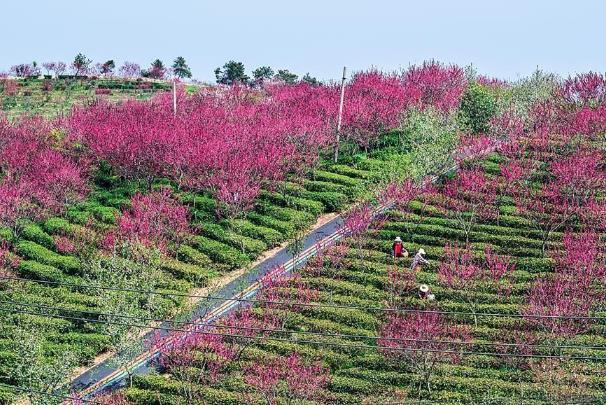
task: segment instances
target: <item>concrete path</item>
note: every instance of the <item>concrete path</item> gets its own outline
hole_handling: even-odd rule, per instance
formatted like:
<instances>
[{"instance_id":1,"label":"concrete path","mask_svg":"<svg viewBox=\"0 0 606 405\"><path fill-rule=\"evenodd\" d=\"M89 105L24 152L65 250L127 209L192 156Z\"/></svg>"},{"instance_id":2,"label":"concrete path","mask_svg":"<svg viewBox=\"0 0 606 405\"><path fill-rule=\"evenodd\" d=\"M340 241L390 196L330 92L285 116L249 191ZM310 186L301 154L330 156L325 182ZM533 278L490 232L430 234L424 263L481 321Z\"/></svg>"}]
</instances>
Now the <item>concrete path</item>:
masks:
<instances>
[{"instance_id":1,"label":"concrete path","mask_svg":"<svg viewBox=\"0 0 606 405\"><path fill-rule=\"evenodd\" d=\"M307 261L321 250L344 237L343 218L339 216L312 231L304 238L302 251L295 260L285 247L274 255L266 259L249 271L243 274L220 289L214 292L213 296L224 297L230 297L230 300L215 301L201 300L193 312L183 322L194 322L198 325L209 324L239 307L241 303L232 299L248 299L254 297L261 287L260 280L271 271L281 267L283 273L287 274L304 265ZM90 398L95 394L106 390L111 387L120 386L128 374L123 367L116 366L116 362L110 357L97 365L87 370L72 381L72 392L76 392L84 399ZM134 370L138 374L144 374L154 368L150 362L158 356L158 350L152 349L143 352L128 363L128 370ZM179 322L174 322L167 321L158 328L179 328ZM170 331L160 329L160 336L167 336ZM150 339L153 331L143 336L144 340ZM378 211L385 211L388 207L379 207Z\"/></svg>"},{"instance_id":2,"label":"concrete path","mask_svg":"<svg viewBox=\"0 0 606 405\"><path fill-rule=\"evenodd\" d=\"M302 252L294 259L286 248L280 250L274 255L266 259L249 271L243 274L215 292L215 296L228 297L232 299L212 302L201 301L198 306L185 321L194 322L199 326L209 324L239 307L241 303L233 299L248 299L254 297L261 287L260 280L267 274L278 267L282 267L282 273L287 274L304 265L309 259L328 246L346 236L342 217L339 216L310 232L304 239ZM117 367L111 357L81 374L72 381L72 392L78 393L79 398L87 399L98 393L121 385L128 374L123 367ZM151 363L159 354L157 349L153 348L143 352L132 360L127 366L129 370L134 370L138 374L144 374L153 369ZM461 160L472 155L479 156L485 155L495 150L502 142L498 142L482 150L471 153L464 153L459 156ZM442 171L439 175L431 176L428 180L434 183L442 174L458 169L458 163ZM392 208L393 202L376 208L374 216L381 214ZM159 326L166 328L172 328L174 323L168 321ZM167 336L169 331L161 330L161 336ZM142 338L147 339L153 334L150 332ZM190 326L189 328L178 328L191 330L197 326ZM175 338L168 336L167 340Z\"/></svg>"}]
</instances>

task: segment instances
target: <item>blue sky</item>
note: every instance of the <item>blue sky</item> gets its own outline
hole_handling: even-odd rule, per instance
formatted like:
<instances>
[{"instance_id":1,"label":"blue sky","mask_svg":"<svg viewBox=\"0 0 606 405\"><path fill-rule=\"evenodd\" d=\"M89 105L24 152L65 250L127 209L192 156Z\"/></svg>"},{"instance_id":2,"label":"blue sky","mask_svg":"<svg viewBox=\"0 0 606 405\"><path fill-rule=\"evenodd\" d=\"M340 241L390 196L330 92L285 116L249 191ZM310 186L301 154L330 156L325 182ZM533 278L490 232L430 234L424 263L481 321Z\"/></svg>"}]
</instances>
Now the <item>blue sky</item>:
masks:
<instances>
[{"instance_id":1,"label":"blue sky","mask_svg":"<svg viewBox=\"0 0 606 405\"><path fill-rule=\"evenodd\" d=\"M243 61L249 71L261 65L288 69L300 74L308 72L322 79L338 79L343 65L355 71L373 66L386 70L394 70L429 59L464 65L472 63L480 72L499 77L512 79L530 73L537 67L564 75L589 70L606 72L603 19L606 14L606 2L601 0L553 1L541 0L424 0L414 1L380 0L362 1L358 0L254 1L236 0L228 1L184 0L172 2L150 0L146 1L112 0L93 2L66 0L30 0L25 3L12 1L1 4L0 43L0 71L6 71L11 65L23 62L57 60L71 61L76 53L82 52L95 61L113 59L120 63L127 59L147 66L155 57L170 63L179 54L186 58L196 78L209 81L214 79L213 70L229 59Z\"/></svg>"}]
</instances>

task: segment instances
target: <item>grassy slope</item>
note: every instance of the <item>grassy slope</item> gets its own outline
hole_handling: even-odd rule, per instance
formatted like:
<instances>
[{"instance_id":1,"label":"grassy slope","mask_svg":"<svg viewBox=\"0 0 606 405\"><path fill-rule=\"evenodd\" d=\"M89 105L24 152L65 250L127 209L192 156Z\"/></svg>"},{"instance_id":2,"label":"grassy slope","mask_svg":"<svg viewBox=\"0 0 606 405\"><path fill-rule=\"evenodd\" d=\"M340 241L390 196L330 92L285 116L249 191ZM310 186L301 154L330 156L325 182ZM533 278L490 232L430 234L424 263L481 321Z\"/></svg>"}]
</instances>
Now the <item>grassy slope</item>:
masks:
<instances>
[{"instance_id":1,"label":"grassy slope","mask_svg":"<svg viewBox=\"0 0 606 405\"><path fill-rule=\"evenodd\" d=\"M24 113L34 113L49 118L70 112L72 106L88 103L100 97L113 101L121 100L126 98L147 99L158 92L171 90L171 83L157 82L146 82L124 79L86 79L80 80L63 78L55 79L47 79L30 78L17 80L18 86L15 94L9 95L4 92L0 81L0 111L9 117L15 117ZM110 94L96 95L96 88L103 89L109 89ZM43 85L45 81L51 84L50 90L45 91Z\"/></svg>"}]
</instances>

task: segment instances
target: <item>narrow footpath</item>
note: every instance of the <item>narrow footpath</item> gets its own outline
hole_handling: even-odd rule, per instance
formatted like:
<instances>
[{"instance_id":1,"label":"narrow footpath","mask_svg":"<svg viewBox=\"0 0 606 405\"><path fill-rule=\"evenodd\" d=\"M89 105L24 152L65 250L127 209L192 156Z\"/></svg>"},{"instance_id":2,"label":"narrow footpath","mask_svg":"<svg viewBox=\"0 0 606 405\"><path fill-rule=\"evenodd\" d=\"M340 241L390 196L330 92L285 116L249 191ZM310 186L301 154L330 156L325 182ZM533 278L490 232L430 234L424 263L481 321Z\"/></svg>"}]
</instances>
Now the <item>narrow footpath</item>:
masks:
<instances>
[{"instance_id":1,"label":"narrow footpath","mask_svg":"<svg viewBox=\"0 0 606 405\"><path fill-rule=\"evenodd\" d=\"M254 297L260 289L263 277L279 267L284 275L302 266L312 257L324 249L346 236L342 216L337 217L314 229L304 237L302 252L293 259L287 248L283 248L248 271L242 274L212 294L218 297L228 297L228 299L210 301L202 300L184 321L193 323L197 326L189 328L211 324L219 318L228 314L238 308L243 303L236 300L246 300ZM72 380L71 392L77 393L78 397L87 400L96 394L122 385L127 374L126 369L133 371L137 374L145 374L153 369L152 361L160 354L156 348L150 348L131 360L127 365L119 367L111 356L93 367L87 370ZM459 155L459 161L472 156L481 156L492 152L504 142L499 141L482 150ZM174 322L166 321L154 329L160 330L160 337L168 336ZM375 208L373 216L383 214L394 206L392 202ZM457 169L458 163L427 179L433 183L442 175ZM153 332L149 332L141 338L145 340L151 338Z\"/></svg>"},{"instance_id":2,"label":"narrow footpath","mask_svg":"<svg viewBox=\"0 0 606 405\"><path fill-rule=\"evenodd\" d=\"M179 321L194 322L198 325L207 325L236 309L243 303L237 299L249 299L255 296L261 286L260 280L271 271L280 268L285 275L304 265L309 259L328 246L342 238L344 234L342 216L337 217L314 229L304 237L302 251L296 258L292 257L287 248L282 248L272 256L266 259L250 270L242 274L221 288L213 292L213 296L230 298L226 300L201 300L187 318L175 322L167 321L155 328L155 331L147 333L142 339L148 340L157 329L161 336L167 336L170 331L165 329L174 328L174 322L178 325ZM71 390L84 399L92 398L95 394L120 385L128 374L125 369L134 370L136 374L145 374L153 369L152 361L157 357L158 351L153 348L143 352L132 360L124 367L117 366L115 361L110 357L87 370L72 380ZM380 207L376 213L385 211L388 207Z\"/></svg>"}]
</instances>

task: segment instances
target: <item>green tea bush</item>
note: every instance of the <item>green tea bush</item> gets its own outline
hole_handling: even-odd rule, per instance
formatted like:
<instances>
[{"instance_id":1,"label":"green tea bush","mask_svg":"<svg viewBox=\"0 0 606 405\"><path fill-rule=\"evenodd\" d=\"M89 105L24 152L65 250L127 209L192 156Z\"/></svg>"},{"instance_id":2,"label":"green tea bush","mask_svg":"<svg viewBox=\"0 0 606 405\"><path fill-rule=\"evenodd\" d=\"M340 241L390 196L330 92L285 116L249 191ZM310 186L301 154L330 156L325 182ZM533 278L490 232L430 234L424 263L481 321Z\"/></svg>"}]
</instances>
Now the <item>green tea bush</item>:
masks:
<instances>
[{"instance_id":1,"label":"green tea bush","mask_svg":"<svg viewBox=\"0 0 606 405\"><path fill-rule=\"evenodd\" d=\"M357 169L350 166L344 165L336 164L329 167L329 171L334 173L352 178L367 180L372 179L374 176L373 171Z\"/></svg>"},{"instance_id":2,"label":"green tea bush","mask_svg":"<svg viewBox=\"0 0 606 405\"><path fill-rule=\"evenodd\" d=\"M82 225L86 225L89 220L94 216L90 211L77 209L70 209L65 213L68 220L74 223Z\"/></svg>"},{"instance_id":3,"label":"green tea bush","mask_svg":"<svg viewBox=\"0 0 606 405\"><path fill-rule=\"evenodd\" d=\"M321 202L294 196L285 196L276 192L262 191L260 196L262 200L284 207L291 207L296 209L296 210L308 212L316 216L321 214L325 208Z\"/></svg>"},{"instance_id":4,"label":"green tea bush","mask_svg":"<svg viewBox=\"0 0 606 405\"><path fill-rule=\"evenodd\" d=\"M267 249L267 245L262 241L251 238L231 232L216 224L208 223L204 223L201 228L202 235L216 240L244 252L252 259L256 258L256 257Z\"/></svg>"},{"instance_id":5,"label":"green tea bush","mask_svg":"<svg viewBox=\"0 0 606 405\"><path fill-rule=\"evenodd\" d=\"M190 282L197 286L206 286L211 279L216 276L216 272L211 269L192 264L186 263L172 259L164 259L161 264L161 269L170 273L176 277ZM186 291L187 287L182 289Z\"/></svg>"},{"instance_id":6,"label":"green tea bush","mask_svg":"<svg viewBox=\"0 0 606 405\"><path fill-rule=\"evenodd\" d=\"M339 184L332 183L324 181L315 180L308 180L304 183L305 185L305 189L309 191L316 192L334 192L343 194L348 195L350 194L350 189L346 186Z\"/></svg>"},{"instance_id":7,"label":"green tea bush","mask_svg":"<svg viewBox=\"0 0 606 405\"><path fill-rule=\"evenodd\" d=\"M340 184L346 186L350 188L354 188L359 187L362 183L360 180L349 177L335 173L320 170L316 170L313 174L313 177L318 180L327 182L331 183Z\"/></svg>"},{"instance_id":8,"label":"green tea bush","mask_svg":"<svg viewBox=\"0 0 606 405\"><path fill-rule=\"evenodd\" d=\"M337 212L341 211L345 209L350 199L347 195L339 192L321 191L306 191L302 196L306 198L316 200L322 203L325 207L326 212Z\"/></svg>"},{"instance_id":9,"label":"green tea bush","mask_svg":"<svg viewBox=\"0 0 606 405\"><path fill-rule=\"evenodd\" d=\"M183 396L167 394L157 392L157 388L152 390L148 390L131 387L124 391L126 399L130 402L142 405L160 405L164 404L179 405L184 405L188 403Z\"/></svg>"},{"instance_id":10,"label":"green tea bush","mask_svg":"<svg viewBox=\"0 0 606 405\"><path fill-rule=\"evenodd\" d=\"M185 245L180 245L176 252L176 256L178 260L191 264L199 266L209 266L212 262L208 256L201 252L189 246Z\"/></svg>"},{"instance_id":11,"label":"green tea bush","mask_svg":"<svg viewBox=\"0 0 606 405\"><path fill-rule=\"evenodd\" d=\"M71 275L81 275L82 273L81 264L77 258L70 256L64 256L56 253L32 241L20 241L16 246L17 253L27 259L34 260L44 264L58 268Z\"/></svg>"},{"instance_id":12,"label":"green tea bush","mask_svg":"<svg viewBox=\"0 0 606 405\"><path fill-rule=\"evenodd\" d=\"M120 211L113 207L97 206L92 209L93 216L100 221L107 224L115 224L118 214L119 216Z\"/></svg>"},{"instance_id":13,"label":"green tea bush","mask_svg":"<svg viewBox=\"0 0 606 405\"><path fill-rule=\"evenodd\" d=\"M248 237L260 240L266 243L270 248L278 245L287 238L281 233L272 228L256 225L247 220L241 219L232 219L226 221L226 225L237 231L239 233Z\"/></svg>"},{"instance_id":14,"label":"green tea bush","mask_svg":"<svg viewBox=\"0 0 606 405\"><path fill-rule=\"evenodd\" d=\"M350 377L338 376L332 376L330 384L330 390L337 392L343 392L351 394L369 394L376 393L378 388L376 385L369 381L364 380Z\"/></svg>"},{"instance_id":15,"label":"green tea bush","mask_svg":"<svg viewBox=\"0 0 606 405\"><path fill-rule=\"evenodd\" d=\"M185 193L181 193L176 195L177 199L183 203L188 205L192 208L201 211L212 214L214 214L217 208L217 202L213 198L203 194L199 194L187 192Z\"/></svg>"},{"instance_id":16,"label":"green tea bush","mask_svg":"<svg viewBox=\"0 0 606 405\"><path fill-rule=\"evenodd\" d=\"M294 209L285 207L280 207L275 205L264 203L259 203L255 212L275 218L282 221L287 221L292 223L296 226L301 227L313 223L315 220L315 216L308 212L298 211Z\"/></svg>"},{"instance_id":17,"label":"green tea bush","mask_svg":"<svg viewBox=\"0 0 606 405\"><path fill-rule=\"evenodd\" d=\"M250 260L248 256L240 251L232 247L218 241L213 240L203 236L192 236L192 242L195 247L214 261L228 265L230 269L234 269L242 267L248 264Z\"/></svg>"},{"instance_id":18,"label":"green tea bush","mask_svg":"<svg viewBox=\"0 0 606 405\"><path fill-rule=\"evenodd\" d=\"M68 235L72 234L76 226L63 218L53 217L48 219L44 222L42 226L43 226L44 230L50 234L63 234Z\"/></svg>"},{"instance_id":19,"label":"green tea bush","mask_svg":"<svg viewBox=\"0 0 606 405\"><path fill-rule=\"evenodd\" d=\"M291 236L296 230L296 227L291 223L286 221L282 221L272 217L264 215L254 212L249 212L247 218L253 223L264 227L271 228L279 232L287 238Z\"/></svg>"},{"instance_id":20,"label":"green tea bush","mask_svg":"<svg viewBox=\"0 0 606 405\"><path fill-rule=\"evenodd\" d=\"M47 233L39 226L34 224L31 224L24 227L21 236L25 239L38 243L38 244L50 249L54 249L55 245L52 236Z\"/></svg>"},{"instance_id":21,"label":"green tea bush","mask_svg":"<svg viewBox=\"0 0 606 405\"><path fill-rule=\"evenodd\" d=\"M329 320L356 328L374 330L379 324L379 320L374 316L362 310L343 308L317 307L312 308L306 308L302 310L302 313L308 316L323 319ZM361 289L361 288L358 284L358 288Z\"/></svg>"}]
</instances>

